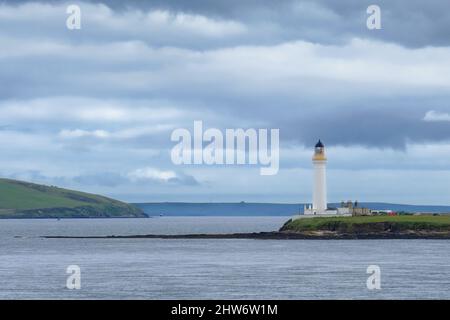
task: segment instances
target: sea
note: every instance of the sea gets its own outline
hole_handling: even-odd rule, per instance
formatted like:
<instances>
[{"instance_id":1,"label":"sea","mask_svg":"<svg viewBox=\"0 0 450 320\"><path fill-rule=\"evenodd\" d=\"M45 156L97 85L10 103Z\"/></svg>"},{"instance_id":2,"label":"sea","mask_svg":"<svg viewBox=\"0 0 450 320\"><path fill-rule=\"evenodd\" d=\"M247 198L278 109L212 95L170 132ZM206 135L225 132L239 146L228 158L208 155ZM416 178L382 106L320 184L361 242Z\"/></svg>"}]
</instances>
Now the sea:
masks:
<instances>
[{"instance_id":1,"label":"sea","mask_svg":"<svg viewBox=\"0 0 450 320\"><path fill-rule=\"evenodd\" d=\"M182 239L49 239L41 237L50 235L71 236L213 233L276 231L290 216L159 216L146 219L46 219L0 220L0 299L315 299L450 299L450 240L314 240ZM80 289L68 289L67 283L71 276L69 265L79 268ZM374 266L378 267L377 278L379 290L367 284Z\"/></svg>"}]
</instances>

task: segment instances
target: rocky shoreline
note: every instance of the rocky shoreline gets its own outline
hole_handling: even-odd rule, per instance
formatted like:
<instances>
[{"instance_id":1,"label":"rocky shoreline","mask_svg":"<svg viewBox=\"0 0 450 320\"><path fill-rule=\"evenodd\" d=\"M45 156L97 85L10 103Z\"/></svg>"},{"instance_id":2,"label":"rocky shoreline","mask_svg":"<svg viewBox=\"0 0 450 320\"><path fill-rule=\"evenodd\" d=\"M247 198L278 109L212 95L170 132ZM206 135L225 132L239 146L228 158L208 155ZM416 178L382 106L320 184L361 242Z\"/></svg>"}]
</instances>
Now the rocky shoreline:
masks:
<instances>
[{"instance_id":1,"label":"rocky shoreline","mask_svg":"<svg viewBox=\"0 0 450 320\"><path fill-rule=\"evenodd\" d=\"M275 232L241 233L219 234L192 234L170 235L155 234L141 235L133 235L85 236L43 236L40 238L53 239L243 239L266 240L361 240L365 239L369 240L382 239L450 239L450 232L430 231L417 231L395 232L363 233L342 233L330 231L287 232L273 231Z\"/></svg>"}]
</instances>

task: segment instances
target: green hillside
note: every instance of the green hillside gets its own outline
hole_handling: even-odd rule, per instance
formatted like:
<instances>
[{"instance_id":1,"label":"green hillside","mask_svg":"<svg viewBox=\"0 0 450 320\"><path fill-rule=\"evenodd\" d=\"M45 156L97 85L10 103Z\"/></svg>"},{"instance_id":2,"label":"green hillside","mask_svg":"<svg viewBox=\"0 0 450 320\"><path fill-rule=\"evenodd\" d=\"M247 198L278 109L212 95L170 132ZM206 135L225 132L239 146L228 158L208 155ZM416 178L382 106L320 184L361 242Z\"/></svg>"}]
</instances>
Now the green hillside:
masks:
<instances>
[{"instance_id":1,"label":"green hillside","mask_svg":"<svg viewBox=\"0 0 450 320\"><path fill-rule=\"evenodd\" d=\"M97 195L55 187L8 179L0 179L0 218L92 218L96 217L100 218L113 217L146 217L142 210L134 206L112 199Z\"/></svg>"}]
</instances>

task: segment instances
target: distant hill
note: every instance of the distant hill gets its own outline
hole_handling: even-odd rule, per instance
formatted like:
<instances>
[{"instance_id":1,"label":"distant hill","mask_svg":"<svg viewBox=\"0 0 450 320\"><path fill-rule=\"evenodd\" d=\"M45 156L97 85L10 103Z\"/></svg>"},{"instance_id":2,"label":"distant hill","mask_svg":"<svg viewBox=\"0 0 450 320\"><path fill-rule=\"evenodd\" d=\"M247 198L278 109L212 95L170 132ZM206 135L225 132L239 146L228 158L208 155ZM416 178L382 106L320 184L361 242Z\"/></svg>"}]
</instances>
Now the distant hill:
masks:
<instances>
[{"instance_id":1,"label":"distant hill","mask_svg":"<svg viewBox=\"0 0 450 320\"><path fill-rule=\"evenodd\" d=\"M102 196L50 186L8 179L0 179L0 218L97 218L120 217L146 217L142 210L134 206Z\"/></svg>"},{"instance_id":2,"label":"distant hill","mask_svg":"<svg viewBox=\"0 0 450 320\"><path fill-rule=\"evenodd\" d=\"M303 213L304 204L288 204L266 203L248 203L244 202L238 203L183 203L166 202L162 203L136 203L135 205L143 210L148 216L157 216L161 215L168 216L291 216L296 214ZM380 203L360 203L360 206L368 207L374 210L387 210L415 212L450 213L450 206L407 205L400 204ZM330 207L336 207L340 205L331 203Z\"/></svg>"}]
</instances>

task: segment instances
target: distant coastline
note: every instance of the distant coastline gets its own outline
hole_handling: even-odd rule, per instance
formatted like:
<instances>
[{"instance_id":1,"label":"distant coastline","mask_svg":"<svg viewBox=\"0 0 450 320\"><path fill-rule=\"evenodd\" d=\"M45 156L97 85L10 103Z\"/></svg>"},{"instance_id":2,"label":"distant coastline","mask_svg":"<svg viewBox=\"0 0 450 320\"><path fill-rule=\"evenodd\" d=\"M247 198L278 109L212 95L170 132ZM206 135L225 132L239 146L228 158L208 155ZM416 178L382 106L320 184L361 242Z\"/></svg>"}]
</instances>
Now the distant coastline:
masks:
<instances>
[{"instance_id":1,"label":"distant coastline","mask_svg":"<svg viewBox=\"0 0 450 320\"><path fill-rule=\"evenodd\" d=\"M133 205L139 208L149 216L245 216L291 216L303 213L305 203L266 203L248 202L220 203L221 202L211 203L173 202L149 202L147 203L133 203ZM375 210L392 210L398 212L406 212L417 213L421 212L434 213L450 213L450 206L436 205L419 205L399 204L379 202L361 202L360 206L366 207ZM330 207L338 207L340 203L330 203Z\"/></svg>"}]
</instances>

